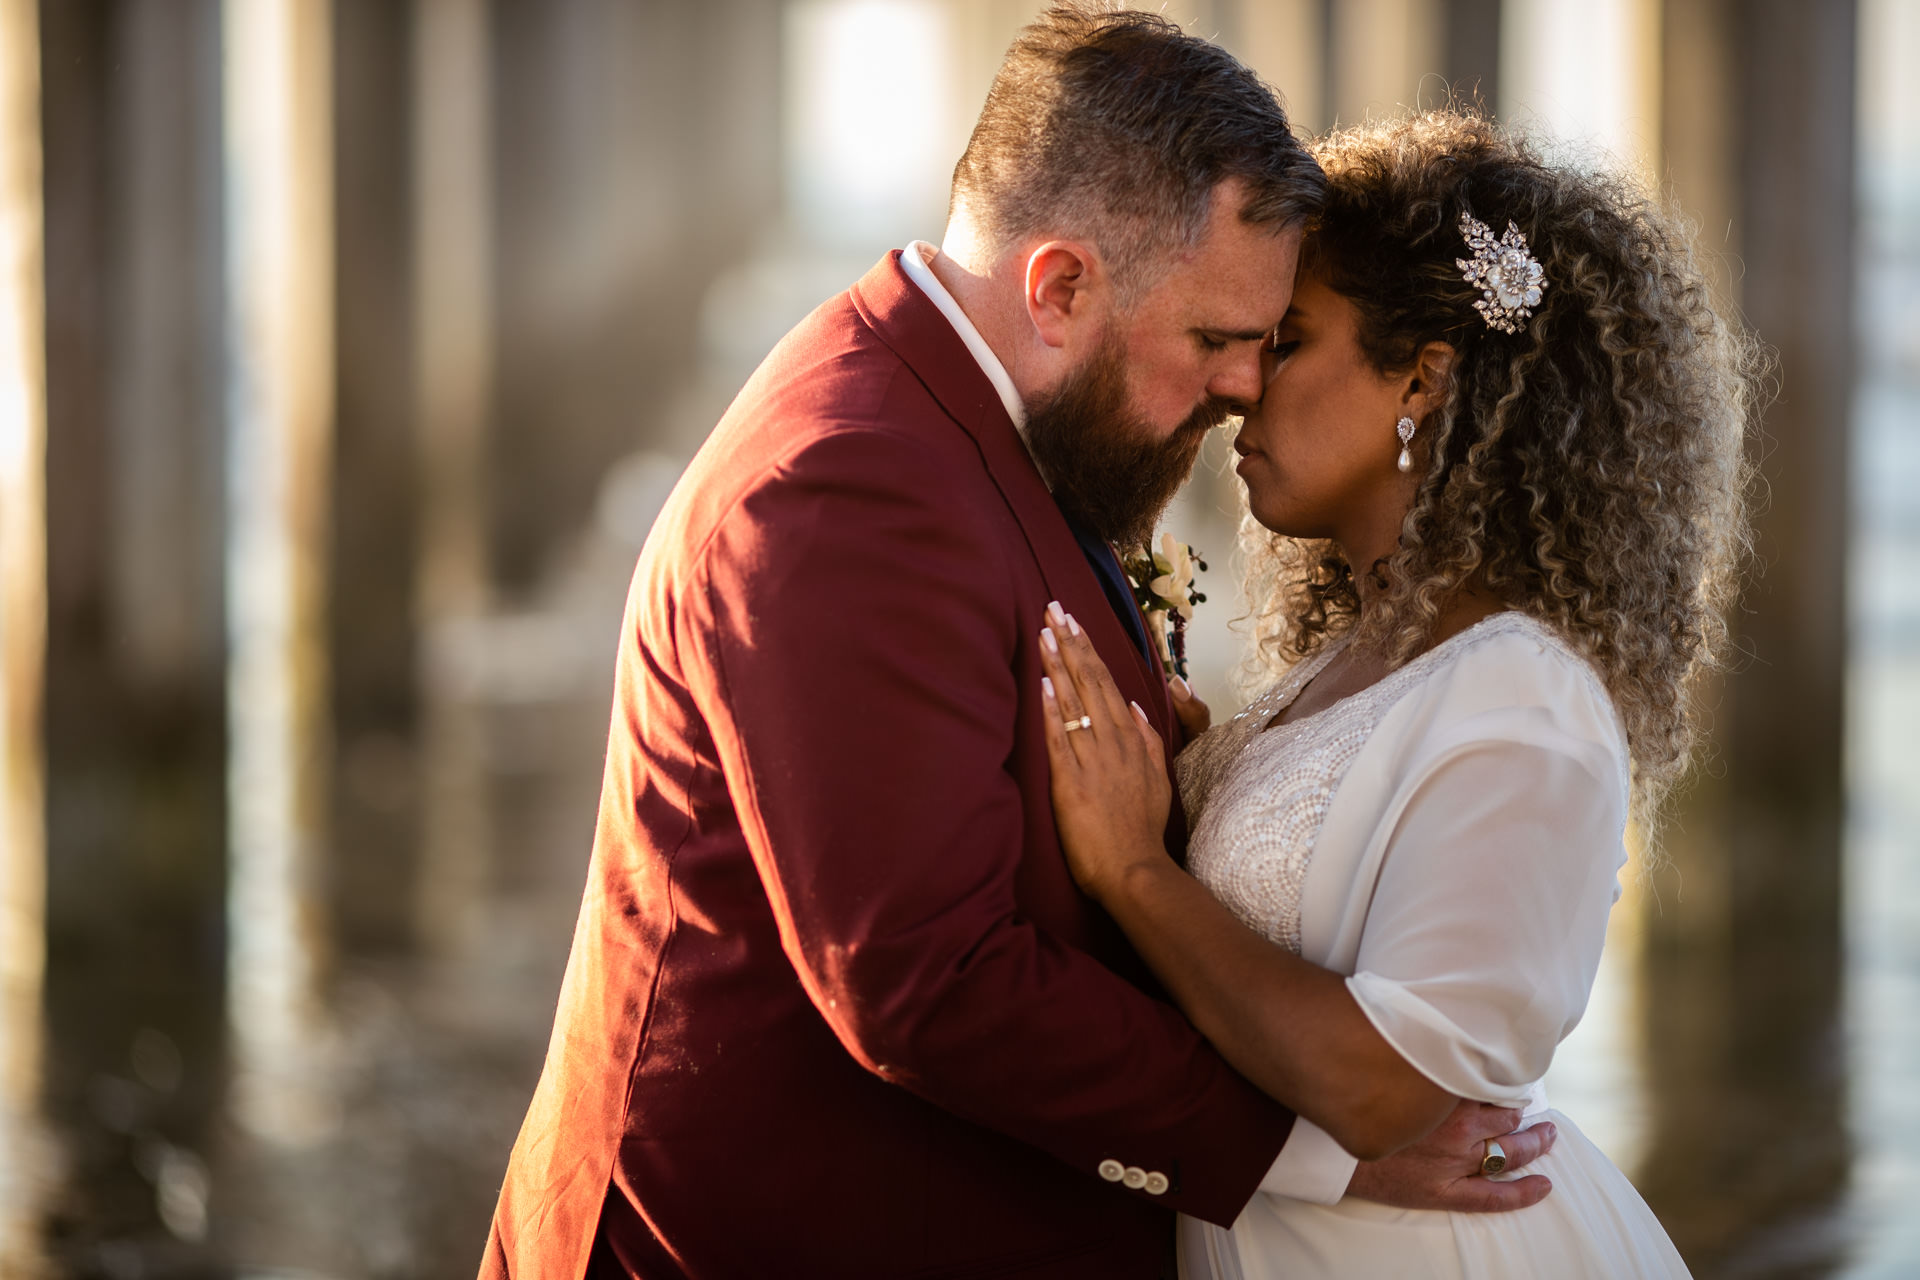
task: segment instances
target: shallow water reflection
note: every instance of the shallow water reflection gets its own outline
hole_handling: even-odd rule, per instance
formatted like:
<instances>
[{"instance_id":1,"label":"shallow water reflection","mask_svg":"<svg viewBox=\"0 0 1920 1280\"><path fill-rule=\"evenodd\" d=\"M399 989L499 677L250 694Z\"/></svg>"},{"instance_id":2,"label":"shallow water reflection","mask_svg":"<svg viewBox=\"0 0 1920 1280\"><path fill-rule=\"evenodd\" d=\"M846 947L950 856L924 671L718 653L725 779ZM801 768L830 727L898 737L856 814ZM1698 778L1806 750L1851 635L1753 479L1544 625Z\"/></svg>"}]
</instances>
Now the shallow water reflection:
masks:
<instances>
[{"instance_id":1,"label":"shallow water reflection","mask_svg":"<svg viewBox=\"0 0 1920 1280\"><path fill-rule=\"evenodd\" d=\"M454 960L433 953L343 948L310 1022L267 1061L229 1033L221 983L207 979L219 945L203 918L148 919L143 928L65 934L56 941L48 998L51 1028L41 1105L24 1118L51 1130L58 1158L31 1160L9 1140L0 1175L35 1174L47 1185L39 1203L5 1196L9 1216L30 1215L31 1227L0 1260L0 1274L120 1278L180 1276L447 1277L473 1274L506 1155L537 1076L591 837L605 709L585 704L478 711L492 767L467 801L517 858L486 870L486 936ZM336 934L350 936L383 905L347 903L335 919ZM16 1029L32 1022L25 1014L5 1026L9 1056L31 1047ZM368 846L347 857L390 859L405 851ZM47 1266L33 1270L31 1250L44 1252Z\"/></svg>"}]
</instances>

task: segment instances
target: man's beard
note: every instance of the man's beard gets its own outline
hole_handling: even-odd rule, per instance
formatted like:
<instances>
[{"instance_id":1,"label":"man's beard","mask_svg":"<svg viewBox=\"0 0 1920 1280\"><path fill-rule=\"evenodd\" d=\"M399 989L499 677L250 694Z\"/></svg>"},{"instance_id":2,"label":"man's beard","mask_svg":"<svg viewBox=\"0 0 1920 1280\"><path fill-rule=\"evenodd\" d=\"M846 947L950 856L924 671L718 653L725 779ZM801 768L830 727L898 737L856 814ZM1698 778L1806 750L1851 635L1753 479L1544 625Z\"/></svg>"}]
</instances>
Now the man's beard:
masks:
<instances>
[{"instance_id":1,"label":"man's beard","mask_svg":"<svg viewBox=\"0 0 1920 1280\"><path fill-rule=\"evenodd\" d=\"M1146 546L1165 508L1190 474L1206 433L1232 415L1234 404L1210 397L1202 403L1165 439L1132 406L1126 391L1124 346L1115 330L1109 330L1095 354L1042 401L1028 409L1026 432L1028 445L1059 506L1070 520L1125 551Z\"/></svg>"}]
</instances>

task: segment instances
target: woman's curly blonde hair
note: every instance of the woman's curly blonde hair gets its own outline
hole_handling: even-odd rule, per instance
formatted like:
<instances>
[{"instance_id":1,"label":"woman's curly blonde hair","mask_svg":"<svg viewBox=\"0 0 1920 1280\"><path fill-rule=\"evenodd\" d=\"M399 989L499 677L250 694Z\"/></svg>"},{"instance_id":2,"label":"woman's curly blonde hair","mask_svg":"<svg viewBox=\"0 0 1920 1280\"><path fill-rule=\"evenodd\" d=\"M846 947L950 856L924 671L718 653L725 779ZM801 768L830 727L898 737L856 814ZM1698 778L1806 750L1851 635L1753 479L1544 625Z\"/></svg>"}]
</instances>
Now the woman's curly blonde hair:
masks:
<instances>
[{"instance_id":1,"label":"woman's curly blonde hair","mask_svg":"<svg viewBox=\"0 0 1920 1280\"><path fill-rule=\"evenodd\" d=\"M1520 138L1481 116L1445 110L1337 131L1314 147L1330 181L1325 211L1308 230L1301 268L1355 305L1359 345L1370 363L1386 374L1410 370L1425 343L1444 340L1456 349L1445 403L1418 427L1427 462L1395 552L1370 571L1383 586L1361 621L1353 569L1331 542L1287 539L1246 520L1243 539L1261 665L1290 666L1344 631L1397 666L1430 645L1443 604L1463 585L1479 585L1551 626L1594 663L1623 719L1634 766L1636 810L1644 827L1688 763L1697 735L1694 684L1728 654L1727 616L1749 546L1743 441L1763 365L1758 344L1721 314L1692 252L1689 229L1677 216L1622 180L1546 163ZM1510 220L1522 230L1550 285L1519 334L1493 331L1473 309L1480 290L1464 279L1455 259L1470 256L1458 225L1464 211L1501 233Z\"/></svg>"}]
</instances>

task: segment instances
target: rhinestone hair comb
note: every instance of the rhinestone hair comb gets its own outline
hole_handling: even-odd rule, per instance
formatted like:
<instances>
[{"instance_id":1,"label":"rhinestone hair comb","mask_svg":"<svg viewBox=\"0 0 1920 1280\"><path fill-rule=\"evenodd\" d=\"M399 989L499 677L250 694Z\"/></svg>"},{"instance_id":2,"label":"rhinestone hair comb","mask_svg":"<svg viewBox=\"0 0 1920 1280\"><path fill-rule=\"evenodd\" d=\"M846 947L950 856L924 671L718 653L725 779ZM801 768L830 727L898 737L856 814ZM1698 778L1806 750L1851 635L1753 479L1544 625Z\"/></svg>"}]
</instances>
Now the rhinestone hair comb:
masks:
<instances>
[{"instance_id":1,"label":"rhinestone hair comb","mask_svg":"<svg viewBox=\"0 0 1920 1280\"><path fill-rule=\"evenodd\" d=\"M1479 288L1484 296L1473 304L1490 328L1511 334L1518 333L1548 286L1541 264L1532 256L1525 236L1511 220L1505 233L1496 240L1490 227L1463 211L1458 226L1473 257L1455 260L1465 280Z\"/></svg>"}]
</instances>

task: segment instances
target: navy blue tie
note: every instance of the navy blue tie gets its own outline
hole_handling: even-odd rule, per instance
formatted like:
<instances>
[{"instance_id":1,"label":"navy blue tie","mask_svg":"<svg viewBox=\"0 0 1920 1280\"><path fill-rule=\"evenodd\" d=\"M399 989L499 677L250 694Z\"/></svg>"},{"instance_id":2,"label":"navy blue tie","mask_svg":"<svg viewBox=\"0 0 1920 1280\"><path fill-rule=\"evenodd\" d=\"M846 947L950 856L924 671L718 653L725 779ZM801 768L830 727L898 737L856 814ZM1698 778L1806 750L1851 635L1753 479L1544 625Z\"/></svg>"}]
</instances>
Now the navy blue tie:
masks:
<instances>
[{"instance_id":1,"label":"navy blue tie","mask_svg":"<svg viewBox=\"0 0 1920 1280\"><path fill-rule=\"evenodd\" d=\"M1131 584L1124 575L1117 557L1107 543L1069 517L1066 523L1099 581L1108 600L1142 654L1147 657L1150 668L1157 669L1158 664L1150 644Z\"/></svg>"}]
</instances>

